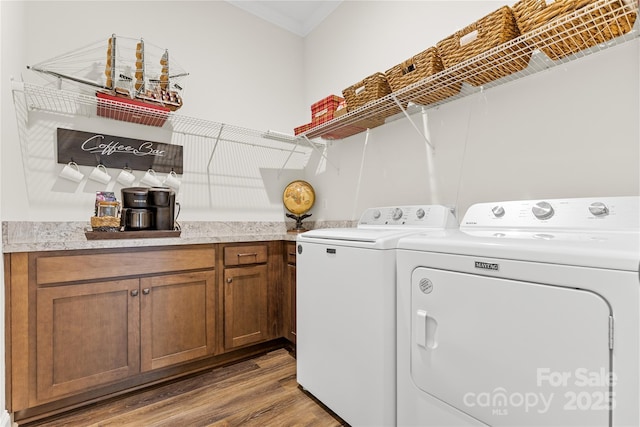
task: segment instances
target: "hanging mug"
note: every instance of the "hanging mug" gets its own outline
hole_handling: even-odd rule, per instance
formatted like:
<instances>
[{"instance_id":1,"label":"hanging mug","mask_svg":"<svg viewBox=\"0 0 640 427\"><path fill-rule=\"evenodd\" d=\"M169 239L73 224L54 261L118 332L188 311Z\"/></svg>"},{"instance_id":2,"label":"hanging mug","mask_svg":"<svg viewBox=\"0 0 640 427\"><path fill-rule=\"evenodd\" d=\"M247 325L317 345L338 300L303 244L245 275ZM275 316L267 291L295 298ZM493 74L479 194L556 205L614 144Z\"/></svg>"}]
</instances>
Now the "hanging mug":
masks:
<instances>
[{"instance_id":1,"label":"hanging mug","mask_svg":"<svg viewBox=\"0 0 640 427\"><path fill-rule=\"evenodd\" d=\"M105 166L101 164L99 164L94 168L89 176L89 178L100 183L105 184L109 183L111 179L111 176L109 175Z\"/></svg>"},{"instance_id":2,"label":"hanging mug","mask_svg":"<svg viewBox=\"0 0 640 427\"><path fill-rule=\"evenodd\" d=\"M151 187L157 187L162 185L161 181L158 178L154 170L153 169L149 169L145 174L143 177L140 182L147 185Z\"/></svg>"},{"instance_id":3,"label":"hanging mug","mask_svg":"<svg viewBox=\"0 0 640 427\"><path fill-rule=\"evenodd\" d=\"M167 186L172 188L177 191L179 188L181 184L181 182L177 175L175 171L171 170L165 179L163 183L164 186Z\"/></svg>"},{"instance_id":4,"label":"hanging mug","mask_svg":"<svg viewBox=\"0 0 640 427\"><path fill-rule=\"evenodd\" d=\"M126 167L122 169L117 178L117 181L121 184L125 186L131 186L135 180L136 178L134 174L132 173L132 169Z\"/></svg>"},{"instance_id":5,"label":"hanging mug","mask_svg":"<svg viewBox=\"0 0 640 427\"><path fill-rule=\"evenodd\" d=\"M59 176L66 179L76 182L80 182L85 176L79 171L79 167L75 162L71 161L66 165L64 167L60 173Z\"/></svg>"}]
</instances>

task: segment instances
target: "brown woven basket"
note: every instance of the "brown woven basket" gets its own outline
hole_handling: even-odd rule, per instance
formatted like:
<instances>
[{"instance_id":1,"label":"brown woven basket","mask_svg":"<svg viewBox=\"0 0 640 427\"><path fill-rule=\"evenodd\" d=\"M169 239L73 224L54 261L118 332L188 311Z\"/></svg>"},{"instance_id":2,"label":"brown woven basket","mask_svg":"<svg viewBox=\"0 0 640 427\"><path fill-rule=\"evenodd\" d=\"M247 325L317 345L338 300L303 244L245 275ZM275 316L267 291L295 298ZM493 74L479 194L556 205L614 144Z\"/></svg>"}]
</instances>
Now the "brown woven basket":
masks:
<instances>
[{"instance_id":1,"label":"brown woven basket","mask_svg":"<svg viewBox=\"0 0 640 427\"><path fill-rule=\"evenodd\" d=\"M350 112L369 103L377 100L391 93L392 91L386 77L383 73L378 72L367 77L361 81L343 90L342 92L347 104L347 110ZM401 112L399 108L387 109L384 114L386 117Z\"/></svg>"},{"instance_id":2,"label":"brown woven basket","mask_svg":"<svg viewBox=\"0 0 640 427\"><path fill-rule=\"evenodd\" d=\"M444 67L435 47L431 47L401 63L387 70L385 74L389 83L391 90L395 92L443 71ZM453 81L451 78L447 79L440 78L431 80L426 86L421 86L403 93L403 98L407 98L416 104L427 105L443 100L460 92L462 83L458 81Z\"/></svg>"},{"instance_id":3,"label":"brown woven basket","mask_svg":"<svg viewBox=\"0 0 640 427\"><path fill-rule=\"evenodd\" d=\"M541 28L535 36L526 40L534 48L538 48L550 58L555 60L607 41L624 34L630 31L635 23L637 12L637 5L635 1L621 0L557 0L549 5L543 0L521 0L512 7L519 29L523 34Z\"/></svg>"},{"instance_id":4,"label":"brown woven basket","mask_svg":"<svg viewBox=\"0 0 640 427\"><path fill-rule=\"evenodd\" d=\"M438 42L436 46L446 68L450 68L508 42L520 35L513 13L508 6L504 6L452 35ZM503 49L496 49L495 53L483 55L455 72L472 85L479 86L522 70L527 67L533 50L523 43L517 43Z\"/></svg>"},{"instance_id":5,"label":"brown woven basket","mask_svg":"<svg viewBox=\"0 0 640 427\"><path fill-rule=\"evenodd\" d=\"M93 215L90 220L91 226L93 231L116 232L120 230L120 218L112 216L104 216L98 217Z\"/></svg>"}]
</instances>

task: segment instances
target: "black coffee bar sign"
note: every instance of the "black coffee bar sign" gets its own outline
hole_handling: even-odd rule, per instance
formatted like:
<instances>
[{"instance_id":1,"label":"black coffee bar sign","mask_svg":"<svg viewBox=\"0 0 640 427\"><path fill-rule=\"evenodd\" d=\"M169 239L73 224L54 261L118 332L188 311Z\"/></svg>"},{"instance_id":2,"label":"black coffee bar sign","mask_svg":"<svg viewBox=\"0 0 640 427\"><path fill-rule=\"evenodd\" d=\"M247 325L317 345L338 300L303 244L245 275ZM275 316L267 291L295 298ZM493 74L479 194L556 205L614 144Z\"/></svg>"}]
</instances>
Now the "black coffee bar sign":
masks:
<instances>
[{"instance_id":1,"label":"black coffee bar sign","mask_svg":"<svg viewBox=\"0 0 640 427\"><path fill-rule=\"evenodd\" d=\"M151 169L157 172L168 172L172 170L179 174L183 174L183 147L179 145L168 144L109 135L58 128L57 133L57 141L58 163L66 164L72 161L80 165L95 166L102 163L105 167L120 169L127 167L132 169L145 171Z\"/></svg>"}]
</instances>

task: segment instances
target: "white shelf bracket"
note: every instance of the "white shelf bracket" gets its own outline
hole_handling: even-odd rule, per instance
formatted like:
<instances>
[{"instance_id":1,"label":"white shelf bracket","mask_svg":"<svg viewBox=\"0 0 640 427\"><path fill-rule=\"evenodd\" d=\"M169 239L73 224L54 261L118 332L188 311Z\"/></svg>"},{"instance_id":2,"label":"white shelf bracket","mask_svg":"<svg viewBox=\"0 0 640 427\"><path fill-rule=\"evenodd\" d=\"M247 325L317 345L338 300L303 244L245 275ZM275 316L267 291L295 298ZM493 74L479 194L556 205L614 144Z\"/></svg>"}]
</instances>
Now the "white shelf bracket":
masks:
<instances>
[{"instance_id":1,"label":"white shelf bracket","mask_svg":"<svg viewBox=\"0 0 640 427\"><path fill-rule=\"evenodd\" d=\"M434 151L435 151L435 147L434 146L424 133L420 130L406 110L402 105L394 94L392 98L401 110L405 116L409 121L416 131L425 141L430 148ZM425 113L424 107L422 110L423 114Z\"/></svg>"},{"instance_id":2,"label":"white shelf bracket","mask_svg":"<svg viewBox=\"0 0 640 427\"><path fill-rule=\"evenodd\" d=\"M359 171L358 178L354 200L352 218L357 218L357 206L360 192L362 177L365 161L366 153L370 135L370 131L369 127L366 131L362 154L361 162Z\"/></svg>"},{"instance_id":3,"label":"white shelf bracket","mask_svg":"<svg viewBox=\"0 0 640 427\"><path fill-rule=\"evenodd\" d=\"M316 145L305 135L303 135L303 137L311 147L323 157L330 165L334 167L335 170L339 172L339 168L332 163L322 151L318 149Z\"/></svg>"},{"instance_id":4,"label":"white shelf bracket","mask_svg":"<svg viewBox=\"0 0 640 427\"><path fill-rule=\"evenodd\" d=\"M207 165L207 180L208 188L209 202L209 206L212 207L213 205L212 188L211 177L211 173L210 168L219 142L224 128L224 124L221 124L220 128L216 137L214 145Z\"/></svg>"},{"instance_id":5,"label":"white shelf bracket","mask_svg":"<svg viewBox=\"0 0 640 427\"><path fill-rule=\"evenodd\" d=\"M210 173L210 167L217 148L219 142L221 137L222 132L224 128L224 124L222 124L215 139L214 145L208 162L207 168L207 172Z\"/></svg>"},{"instance_id":6,"label":"white shelf bracket","mask_svg":"<svg viewBox=\"0 0 640 427\"><path fill-rule=\"evenodd\" d=\"M299 146L300 138L296 139L296 142L292 149L290 150L289 154L281 167L278 172L277 177L280 178L280 176L285 167L294 153L297 147Z\"/></svg>"}]
</instances>

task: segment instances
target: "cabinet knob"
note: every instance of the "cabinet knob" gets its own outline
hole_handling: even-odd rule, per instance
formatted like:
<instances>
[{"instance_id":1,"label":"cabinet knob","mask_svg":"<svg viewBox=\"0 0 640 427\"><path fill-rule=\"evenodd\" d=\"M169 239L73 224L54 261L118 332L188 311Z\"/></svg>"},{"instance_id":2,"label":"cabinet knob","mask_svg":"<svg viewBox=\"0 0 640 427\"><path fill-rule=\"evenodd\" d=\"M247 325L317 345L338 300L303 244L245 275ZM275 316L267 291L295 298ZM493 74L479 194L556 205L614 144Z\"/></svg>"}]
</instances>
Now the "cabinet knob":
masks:
<instances>
[{"instance_id":1,"label":"cabinet knob","mask_svg":"<svg viewBox=\"0 0 640 427\"><path fill-rule=\"evenodd\" d=\"M131 294L132 297L134 297L138 296L139 292L137 289L136 290L132 290L130 294Z\"/></svg>"},{"instance_id":2,"label":"cabinet knob","mask_svg":"<svg viewBox=\"0 0 640 427\"><path fill-rule=\"evenodd\" d=\"M226 279L227 283L232 283L233 279L230 277Z\"/></svg>"},{"instance_id":3,"label":"cabinet knob","mask_svg":"<svg viewBox=\"0 0 640 427\"><path fill-rule=\"evenodd\" d=\"M143 293L144 295L148 295L150 293L150 289L149 288L145 288L144 290L143 288Z\"/></svg>"}]
</instances>

